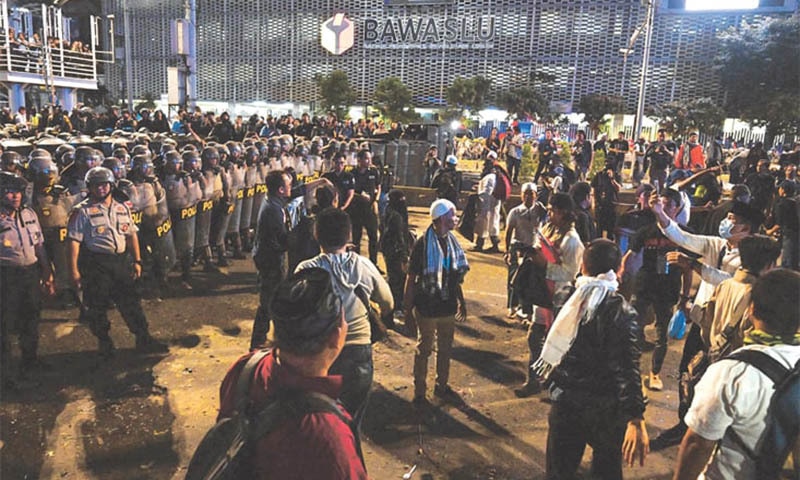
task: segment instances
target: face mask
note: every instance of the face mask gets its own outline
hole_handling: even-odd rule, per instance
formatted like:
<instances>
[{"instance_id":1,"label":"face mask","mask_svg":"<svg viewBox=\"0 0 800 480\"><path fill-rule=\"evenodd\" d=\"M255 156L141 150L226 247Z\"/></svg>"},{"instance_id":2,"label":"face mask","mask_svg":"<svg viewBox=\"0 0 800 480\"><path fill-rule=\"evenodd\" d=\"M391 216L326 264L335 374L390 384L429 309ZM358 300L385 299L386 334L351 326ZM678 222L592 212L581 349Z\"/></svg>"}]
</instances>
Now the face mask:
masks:
<instances>
[{"instance_id":1,"label":"face mask","mask_svg":"<svg viewBox=\"0 0 800 480\"><path fill-rule=\"evenodd\" d=\"M727 240L731 238L732 234L732 230L735 225L730 219L724 218L720 223L718 231L720 237Z\"/></svg>"}]
</instances>

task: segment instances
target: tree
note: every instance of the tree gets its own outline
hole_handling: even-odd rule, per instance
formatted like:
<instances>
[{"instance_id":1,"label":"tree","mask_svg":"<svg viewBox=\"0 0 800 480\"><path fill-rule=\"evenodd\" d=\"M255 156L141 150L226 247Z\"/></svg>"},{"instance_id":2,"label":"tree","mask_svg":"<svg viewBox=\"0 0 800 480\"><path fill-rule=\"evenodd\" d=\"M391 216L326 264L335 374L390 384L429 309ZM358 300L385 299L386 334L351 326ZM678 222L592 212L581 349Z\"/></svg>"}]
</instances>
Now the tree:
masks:
<instances>
[{"instance_id":1,"label":"tree","mask_svg":"<svg viewBox=\"0 0 800 480\"><path fill-rule=\"evenodd\" d=\"M138 112L142 109L154 110L157 106L155 102L156 97L152 92L143 93L143 97L141 101L135 105L134 110Z\"/></svg>"},{"instance_id":2,"label":"tree","mask_svg":"<svg viewBox=\"0 0 800 480\"><path fill-rule=\"evenodd\" d=\"M328 75L319 75L315 76L315 80L320 92L322 109L326 111L335 111L337 118L343 119L347 116L350 106L355 102L356 96L355 92L350 85L347 75L343 70L335 70Z\"/></svg>"},{"instance_id":3,"label":"tree","mask_svg":"<svg viewBox=\"0 0 800 480\"><path fill-rule=\"evenodd\" d=\"M532 87L517 87L509 90L499 95L499 104L508 112L510 116L514 115L520 119L532 119L537 120L549 115L549 103L545 97L536 89Z\"/></svg>"},{"instance_id":4,"label":"tree","mask_svg":"<svg viewBox=\"0 0 800 480\"><path fill-rule=\"evenodd\" d=\"M460 77L455 78L452 85L447 89L446 96L448 107L445 112L445 118L452 119L460 118L465 109L475 113L485 108L491 85L491 80L480 76L476 76L468 79Z\"/></svg>"},{"instance_id":5,"label":"tree","mask_svg":"<svg viewBox=\"0 0 800 480\"><path fill-rule=\"evenodd\" d=\"M625 103L622 97L612 95L590 94L582 97L579 102L577 107L579 112L584 114L584 120L588 123L593 137L596 137L601 128L608 122L604 117L608 114L615 114L625 112Z\"/></svg>"},{"instance_id":6,"label":"tree","mask_svg":"<svg viewBox=\"0 0 800 480\"><path fill-rule=\"evenodd\" d=\"M715 69L719 76L721 85L725 93L725 107L728 115L744 119L756 125L766 126L765 145L771 145L776 133L800 135L800 97L797 92L800 81L800 17L795 15L781 19L765 18L756 26L745 22L738 28L733 27L719 34L720 46L715 61Z\"/></svg>"},{"instance_id":7,"label":"tree","mask_svg":"<svg viewBox=\"0 0 800 480\"><path fill-rule=\"evenodd\" d=\"M648 109L647 115L657 119L661 127L674 135L684 136L691 130L709 134L713 134L718 131L725 117L723 109L710 98L701 98L685 102L667 102Z\"/></svg>"},{"instance_id":8,"label":"tree","mask_svg":"<svg viewBox=\"0 0 800 480\"><path fill-rule=\"evenodd\" d=\"M395 121L402 123L409 123L419 118L418 114L414 111L412 104L412 96L411 92L405 84L397 77L388 77L379 81L373 96L378 108L383 116Z\"/></svg>"}]
</instances>

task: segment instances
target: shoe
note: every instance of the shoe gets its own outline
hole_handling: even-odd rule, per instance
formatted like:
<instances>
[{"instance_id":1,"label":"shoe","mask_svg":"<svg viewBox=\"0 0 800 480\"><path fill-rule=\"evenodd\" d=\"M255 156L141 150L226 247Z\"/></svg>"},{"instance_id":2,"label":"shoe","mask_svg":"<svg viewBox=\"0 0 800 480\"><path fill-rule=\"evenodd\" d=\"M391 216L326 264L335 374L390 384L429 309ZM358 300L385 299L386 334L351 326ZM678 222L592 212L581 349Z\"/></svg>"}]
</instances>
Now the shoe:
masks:
<instances>
[{"instance_id":1,"label":"shoe","mask_svg":"<svg viewBox=\"0 0 800 480\"><path fill-rule=\"evenodd\" d=\"M528 381L519 388L514 390L515 395L519 398L526 398L541 392L541 386L538 382L534 381Z\"/></svg>"},{"instance_id":2,"label":"shoe","mask_svg":"<svg viewBox=\"0 0 800 480\"><path fill-rule=\"evenodd\" d=\"M687 425L681 422L664 431L657 437L650 442L650 447L651 451L658 451L673 446L679 445L681 442L687 430Z\"/></svg>"},{"instance_id":3,"label":"shoe","mask_svg":"<svg viewBox=\"0 0 800 480\"><path fill-rule=\"evenodd\" d=\"M493 246L483 251L483 253L501 253L497 245L493 245Z\"/></svg>"},{"instance_id":4,"label":"shoe","mask_svg":"<svg viewBox=\"0 0 800 480\"><path fill-rule=\"evenodd\" d=\"M508 309L507 318L515 318L517 314L517 309L515 308L510 308Z\"/></svg>"},{"instance_id":5,"label":"shoe","mask_svg":"<svg viewBox=\"0 0 800 480\"><path fill-rule=\"evenodd\" d=\"M456 399L461 397L456 392L448 385L441 386L437 384L434 389L434 396L444 399Z\"/></svg>"},{"instance_id":6,"label":"shoe","mask_svg":"<svg viewBox=\"0 0 800 480\"><path fill-rule=\"evenodd\" d=\"M112 358L114 356L115 348L111 338L99 339L99 345L98 352L101 358L106 359Z\"/></svg>"},{"instance_id":7,"label":"shoe","mask_svg":"<svg viewBox=\"0 0 800 480\"><path fill-rule=\"evenodd\" d=\"M470 249L470 251L479 253L483 253L484 252L483 248L476 245Z\"/></svg>"},{"instance_id":8,"label":"shoe","mask_svg":"<svg viewBox=\"0 0 800 480\"><path fill-rule=\"evenodd\" d=\"M157 340L149 334L138 335L136 339L136 351L142 353L167 353L169 350L167 345Z\"/></svg>"},{"instance_id":9,"label":"shoe","mask_svg":"<svg viewBox=\"0 0 800 480\"><path fill-rule=\"evenodd\" d=\"M219 256L217 264L220 267L226 267L230 266L230 263L225 256L221 255L222 256Z\"/></svg>"},{"instance_id":10,"label":"shoe","mask_svg":"<svg viewBox=\"0 0 800 480\"><path fill-rule=\"evenodd\" d=\"M206 273L218 273L220 272L219 268L209 261L204 264L203 271Z\"/></svg>"},{"instance_id":11,"label":"shoe","mask_svg":"<svg viewBox=\"0 0 800 480\"><path fill-rule=\"evenodd\" d=\"M182 280L181 283L181 287L182 289L190 291L194 289L193 288L186 280Z\"/></svg>"},{"instance_id":12,"label":"shoe","mask_svg":"<svg viewBox=\"0 0 800 480\"><path fill-rule=\"evenodd\" d=\"M419 409L424 408L429 406L430 404L425 395L418 395L417 397L416 395L412 401L412 405L416 408Z\"/></svg>"},{"instance_id":13,"label":"shoe","mask_svg":"<svg viewBox=\"0 0 800 480\"><path fill-rule=\"evenodd\" d=\"M659 375L651 372L649 378L648 389L655 391L661 391L663 388L663 383Z\"/></svg>"}]
</instances>

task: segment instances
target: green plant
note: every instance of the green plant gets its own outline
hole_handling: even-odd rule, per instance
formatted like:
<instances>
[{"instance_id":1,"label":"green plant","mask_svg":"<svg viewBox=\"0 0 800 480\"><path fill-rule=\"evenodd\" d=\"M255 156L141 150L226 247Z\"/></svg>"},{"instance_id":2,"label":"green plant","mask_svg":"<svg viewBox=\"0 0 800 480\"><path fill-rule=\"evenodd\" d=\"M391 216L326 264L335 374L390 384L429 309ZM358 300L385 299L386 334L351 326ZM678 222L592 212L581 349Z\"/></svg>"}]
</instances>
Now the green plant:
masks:
<instances>
[{"instance_id":1,"label":"green plant","mask_svg":"<svg viewBox=\"0 0 800 480\"><path fill-rule=\"evenodd\" d=\"M589 170L587 174L587 180L590 181L598 172L602 171L605 165L606 160L606 156L604 150L595 150L593 160Z\"/></svg>"},{"instance_id":2,"label":"green plant","mask_svg":"<svg viewBox=\"0 0 800 480\"><path fill-rule=\"evenodd\" d=\"M582 97L578 103L577 110L584 114L584 121L588 122L592 135L596 136L603 128L607 128L608 120L604 118L608 114L625 113L625 103L622 97L610 95L590 94Z\"/></svg>"},{"instance_id":3,"label":"green plant","mask_svg":"<svg viewBox=\"0 0 800 480\"><path fill-rule=\"evenodd\" d=\"M538 151L535 152L530 142L526 142L523 144L520 169L520 177L530 180L534 176L538 163Z\"/></svg>"},{"instance_id":4,"label":"green plant","mask_svg":"<svg viewBox=\"0 0 800 480\"><path fill-rule=\"evenodd\" d=\"M139 103L135 104L134 110L138 112L139 110L144 109L154 110L157 107L155 102L156 98L155 94L148 92L143 94L142 100Z\"/></svg>"},{"instance_id":5,"label":"green plant","mask_svg":"<svg viewBox=\"0 0 800 480\"><path fill-rule=\"evenodd\" d=\"M397 122L406 123L413 122L419 118L412 105L412 93L404 83L397 77L388 77L381 80L377 85L373 96L377 106L383 116Z\"/></svg>"},{"instance_id":6,"label":"green plant","mask_svg":"<svg viewBox=\"0 0 800 480\"><path fill-rule=\"evenodd\" d=\"M321 101L320 104L323 111L334 111L338 118L345 118L351 105L355 102L356 94L350 85L346 72L339 70L334 70L328 75L316 75L315 80L320 92Z\"/></svg>"},{"instance_id":7,"label":"green plant","mask_svg":"<svg viewBox=\"0 0 800 480\"><path fill-rule=\"evenodd\" d=\"M574 168L571 153L571 148L569 143L565 140L561 140L557 142L557 143L560 150L559 155L562 164L566 167L572 169Z\"/></svg>"}]
</instances>

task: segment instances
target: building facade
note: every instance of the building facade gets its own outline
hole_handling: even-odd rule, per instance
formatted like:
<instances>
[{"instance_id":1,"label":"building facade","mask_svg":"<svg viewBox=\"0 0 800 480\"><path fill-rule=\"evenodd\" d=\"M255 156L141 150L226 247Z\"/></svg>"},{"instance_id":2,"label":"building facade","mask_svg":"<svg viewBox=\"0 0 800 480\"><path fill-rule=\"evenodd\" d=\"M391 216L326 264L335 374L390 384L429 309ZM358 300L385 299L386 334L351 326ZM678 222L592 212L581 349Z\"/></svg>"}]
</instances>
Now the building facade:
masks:
<instances>
[{"instance_id":1,"label":"building facade","mask_svg":"<svg viewBox=\"0 0 800 480\"><path fill-rule=\"evenodd\" d=\"M644 22L646 9L640 0L273 0L196 0L198 99L207 101L312 104L319 98L314 76L341 69L346 72L360 104L368 104L377 84L383 77L398 76L411 90L417 107L445 106L446 89L456 77L485 76L500 90L527 84L530 78L550 77L551 82L537 84L562 112L570 112L583 95L593 93L622 95L630 112L636 107L644 35L640 35L627 59L619 52L627 47L634 31ZM707 96L721 101L722 93L710 64L716 52L716 38L719 31L779 15L785 16L797 11L797 0L761 0L759 8L748 10L701 12L685 10L685 0L658 0L652 44L646 105ZM132 88L134 98L167 93L167 68L184 62L170 51L170 20L184 17L183 0L128 1L134 78ZM117 98L124 96L124 64L120 62L107 73L106 85ZM106 12L123 18L122 0L105 1Z\"/></svg>"}]
</instances>

